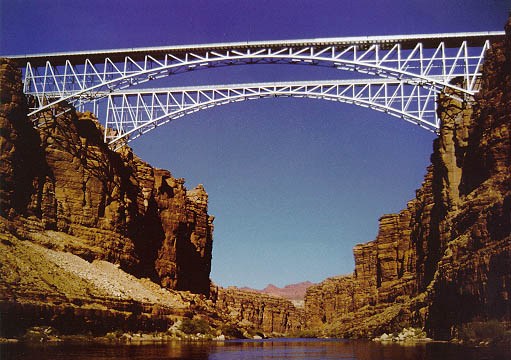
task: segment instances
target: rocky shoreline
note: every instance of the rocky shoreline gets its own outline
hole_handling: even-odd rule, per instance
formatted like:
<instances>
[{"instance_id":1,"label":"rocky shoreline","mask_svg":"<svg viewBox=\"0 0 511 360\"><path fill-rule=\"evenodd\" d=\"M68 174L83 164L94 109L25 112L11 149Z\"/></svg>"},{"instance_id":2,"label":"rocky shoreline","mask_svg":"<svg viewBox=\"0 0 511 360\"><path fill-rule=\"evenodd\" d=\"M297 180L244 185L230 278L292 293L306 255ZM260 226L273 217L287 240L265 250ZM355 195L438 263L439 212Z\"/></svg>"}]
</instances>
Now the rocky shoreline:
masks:
<instances>
[{"instance_id":1,"label":"rocky shoreline","mask_svg":"<svg viewBox=\"0 0 511 360\"><path fill-rule=\"evenodd\" d=\"M372 341L381 342L427 342L434 341L430 338L427 335L423 329L411 328L405 328L396 334L390 334L384 333L380 336L373 338Z\"/></svg>"}]
</instances>

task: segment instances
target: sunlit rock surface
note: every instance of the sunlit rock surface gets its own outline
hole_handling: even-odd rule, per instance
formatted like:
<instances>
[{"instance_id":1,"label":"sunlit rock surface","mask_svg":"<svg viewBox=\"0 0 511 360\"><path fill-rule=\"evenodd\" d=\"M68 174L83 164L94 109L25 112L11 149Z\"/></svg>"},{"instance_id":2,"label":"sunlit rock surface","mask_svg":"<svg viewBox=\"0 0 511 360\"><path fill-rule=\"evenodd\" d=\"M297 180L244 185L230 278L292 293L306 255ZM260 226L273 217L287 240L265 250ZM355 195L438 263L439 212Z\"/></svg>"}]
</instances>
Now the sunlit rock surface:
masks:
<instances>
[{"instance_id":1,"label":"sunlit rock surface","mask_svg":"<svg viewBox=\"0 0 511 360\"><path fill-rule=\"evenodd\" d=\"M150 329L152 306L164 306L163 314L181 314L199 304L194 295L186 296L176 307L172 301L163 303L150 299L140 298L139 287L120 292L111 288L89 283L91 272L83 266L116 266L118 270L133 277L134 284L141 278L146 278L156 292L181 290L207 297L209 293L213 226L213 217L208 214L208 196L202 185L192 190L186 190L183 179L176 179L168 171L154 168L140 159L127 147L117 153L110 150L103 142L101 126L93 114L69 111L54 117L51 111L41 114L34 124L26 117L28 106L22 91L20 71L8 60L2 59L0 63L0 181L0 201L1 211L0 300L2 324L16 324L17 315L26 320L26 325L40 318L48 323L60 317L82 319L86 322L121 324L129 314L134 315L133 322L140 322L140 328ZM61 256L73 255L72 265L82 262L83 271L65 266L66 262L55 263L54 250ZM104 281L109 284L111 272L105 271ZM56 114L67 109L63 105L56 109ZM168 316L161 324L172 322ZM181 296L174 293L170 298Z\"/></svg>"},{"instance_id":2,"label":"sunlit rock surface","mask_svg":"<svg viewBox=\"0 0 511 360\"><path fill-rule=\"evenodd\" d=\"M0 119L4 130L2 134L2 178L2 214L14 223L20 236L45 243L45 231L57 231L80 238L83 243L68 245L69 250L88 259L102 259L115 263L137 275L150 277L169 289L187 290L208 295L212 242L212 219L207 212L208 196L201 184L195 190L186 190L183 179L175 179L168 171L154 168L136 157L127 146L118 153L110 151L102 140L101 126L92 114L71 111L56 117L49 112L43 114L37 119L38 127L35 131L24 114L27 108L21 89L20 72L4 59L1 64L3 78L1 91L3 99L0 110Z\"/></svg>"},{"instance_id":3,"label":"sunlit rock surface","mask_svg":"<svg viewBox=\"0 0 511 360\"><path fill-rule=\"evenodd\" d=\"M295 307L291 301L283 298L246 290L242 290L235 288L220 288L217 290L216 307L228 315L235 323L244 324L267 333L286 334L295 333L304 329L305 325L303 309Z\"/></svg>"},{"instance_id":4,"label":"sunlit rock surface","mask_svg":"<svg viewBox=\"0 0 511 360\"><path fill-rule=\"evenodd\" d=\"M505 322L511 321L511 200L511 22L507 27L508 36L505 44L495 44L488 54L484 67L481 88L474 103L458 101L444 95L439 98L439 112L442 119L442 125L423 184L405 210L397 214L384 215L380 220L379 231L376 240L354 247L355 272L351 275L329 279L308 289L305 301L307 326L330 335L363 337L378 336L385 332L398 332L406 326L425 327L429 335L439 339L453 338L463 323L493 319Z\"/></svg>"}]
</instances>

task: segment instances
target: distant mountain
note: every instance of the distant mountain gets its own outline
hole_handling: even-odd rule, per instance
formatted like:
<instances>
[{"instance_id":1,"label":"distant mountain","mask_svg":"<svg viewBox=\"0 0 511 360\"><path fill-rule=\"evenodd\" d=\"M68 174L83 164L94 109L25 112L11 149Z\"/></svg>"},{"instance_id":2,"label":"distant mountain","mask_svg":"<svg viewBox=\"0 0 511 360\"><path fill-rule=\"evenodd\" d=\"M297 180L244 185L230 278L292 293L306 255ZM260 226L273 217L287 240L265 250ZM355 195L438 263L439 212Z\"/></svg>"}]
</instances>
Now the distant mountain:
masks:
<instances>
[{"instance_id":1,"label":"distant mountain","mask_svg":"<svg viewBox=\"0 0 511 360\"><path fill-rule=\"evenodd\" d=\"M315 284L309 281L301 282L300 283L287 285L281 288L278 287L272 284L270 284L261 290L254 289L247 287L240 288L241 290L252 291L265 294L282 297L291 300L304 300L304 298L307 288Z\"/></svg>"}]
</instances>

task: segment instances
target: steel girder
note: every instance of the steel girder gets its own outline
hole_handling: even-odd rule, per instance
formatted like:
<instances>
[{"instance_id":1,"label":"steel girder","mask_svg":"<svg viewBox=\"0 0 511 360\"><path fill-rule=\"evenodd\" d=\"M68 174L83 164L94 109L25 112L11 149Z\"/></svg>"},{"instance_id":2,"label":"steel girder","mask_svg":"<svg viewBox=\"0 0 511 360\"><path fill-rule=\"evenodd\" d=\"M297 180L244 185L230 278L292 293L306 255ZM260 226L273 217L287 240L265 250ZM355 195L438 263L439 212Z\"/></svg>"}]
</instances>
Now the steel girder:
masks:
<instances>
[{"instance_id":1,"label":"steel girder","mask_svg":"<svg viewBox=\"0 0 511 360\"><path fill-rule=\"evenodd\" d=\"M223 85L195 87L124 91L108 94L105 136L105 141L115 148L163 124L191 113L212 107L245 100L278 97L301 97L345 102L385 112L432 131L438 130L440 125L436 110L436 93L431 89L424 89L420 84L410 85L403 80L375 79L361 80L290 82Z\"/></svg>"},{"instance_id":2,"label":"steel girder","mask_svg":"<svg viewBox=\"0 0 511 360\"><path fill-rule=\"evenodd\" d=\"M483 33L467 33L337 38L215 44L116 50L11 57L24 66L24 92L36 99L31 115L65 100L75 106L105 97L106 93L123 89L155 79L192 70L231 65L268 63L275 64L307 64L325 66L399 80L439 92L446 88L454 89L454 93L472 95L477 89L477 81L484 55L491 42L503 38L504 32L487 32Z\"/></svg>"}]
</instances>

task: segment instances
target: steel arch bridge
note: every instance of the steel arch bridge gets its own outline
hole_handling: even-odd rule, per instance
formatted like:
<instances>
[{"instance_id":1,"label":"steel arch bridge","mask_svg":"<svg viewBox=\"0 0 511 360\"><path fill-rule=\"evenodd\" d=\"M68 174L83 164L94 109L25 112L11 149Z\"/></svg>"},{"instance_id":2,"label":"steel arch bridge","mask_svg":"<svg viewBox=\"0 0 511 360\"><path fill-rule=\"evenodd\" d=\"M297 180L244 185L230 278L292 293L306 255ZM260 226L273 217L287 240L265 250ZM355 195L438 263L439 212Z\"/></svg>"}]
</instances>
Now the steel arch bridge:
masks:
<instances>
[{"instance_id":1,"label":"steel arch bridge","mask_svg":"<svg viewBox=\"0 0 511 360\"><path fill-rule=\"evenodd\" d=\"M107 94L106 126L109 130L105 134L105 142L112 144L122 144L124 140L132 140L159 126L191 113L213 107L246 100L280 97L291 97L321 99L349 103L388 113L435 132L441 124L436 112L436 97L432 92L423 90L418 86L409 87L404 81L385 79L366 79L364 80L347 80L265 83L222 85L123 91Z\"/></svg>"},{"instance_id":2,"label":"steel arch bridge","mask_svg":"<svg viewBox=\"0 0 511 360\"><path fill-rule=\"evenodd\" d=\"M446 89L449 96L470 99L478 89L478 82L485 53L493 42L503 40L505 32L482 32L310 39L283 41L238 42L183 46L142 48L10 56L23 70L25 94L34 98L30 116L64 102L80 108L91 103L94 110L100 100L107 98L108 109L105 139L114 144L128 137L133 138L164 122L207 107L246 99L276 96L288 96L318 98L348 102L386 112L435 131L439 126L435 108L436 95ZM152 90L140 89L149 81L201 69L248 64L296 64L322 66L352 72L358 78L351 80L270 84L220 85L211 87ZM138 88L130 92L122 91L130 87Z\"/></svg>"}]
</instances>

